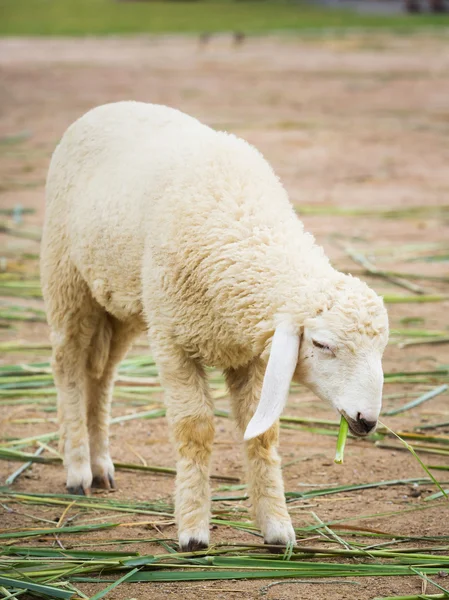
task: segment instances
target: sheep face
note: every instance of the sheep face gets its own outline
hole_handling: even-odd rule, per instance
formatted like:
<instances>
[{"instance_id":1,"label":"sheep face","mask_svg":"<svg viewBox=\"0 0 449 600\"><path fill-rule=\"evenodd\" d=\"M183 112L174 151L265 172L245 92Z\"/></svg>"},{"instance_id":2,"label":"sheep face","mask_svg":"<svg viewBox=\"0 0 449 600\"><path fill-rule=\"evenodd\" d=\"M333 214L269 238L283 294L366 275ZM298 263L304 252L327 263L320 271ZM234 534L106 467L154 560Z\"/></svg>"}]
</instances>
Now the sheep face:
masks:
<instances>
[{"instance_id":1,"label":"sheep face","mask_svg":"<svg viewBox=\"0 0 449 600\"><path fill-rule=\"evenodd\" d=\"M339 305L339 309L332 309L315 318L307 320L304 327L294 379L304 384L320 398L328 401L346 418L353 433L359 436L367 435L376 427L381 407L383 382L382 355L386 345L388 336L388 321L381 300L377 299L378 309L373 316L365 309L352 314Z\"/></svg>"},{"instance_id":2,"label":"sheep face","mask_svg":"<svg viewBox=\"0 0 449 600\"><path fill-rule=\"evenodd\" d=\"M273 336L259 404L245 432L244 439L249 440L263 433L277 421L287 400L291 379L304 384L319 397L328 401L346 418L353 433L359 436L366 435L376 427L381 407L383 381L382 356L388 340L388 317L382 299L364 283L351 276L339 274L332 280L320 280L319 285L310 289L309 302L313 316L298 316L298 326L291 319L285 318L277 325Z\"/></svg>"}]
</instances>

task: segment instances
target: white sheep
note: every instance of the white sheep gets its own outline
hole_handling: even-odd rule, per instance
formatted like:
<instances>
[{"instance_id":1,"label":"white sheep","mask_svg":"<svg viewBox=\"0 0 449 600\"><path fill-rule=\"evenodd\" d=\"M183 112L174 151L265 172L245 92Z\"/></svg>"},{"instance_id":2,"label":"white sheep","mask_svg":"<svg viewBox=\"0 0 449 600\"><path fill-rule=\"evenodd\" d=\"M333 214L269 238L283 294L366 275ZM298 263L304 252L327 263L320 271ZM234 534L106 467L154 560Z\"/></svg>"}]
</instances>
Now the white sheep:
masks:
<instances>
[{"instance_id":1,"label":"white sheep","mask_svg":"<svg viewBox=\"0 0 449 600\"><path fill-rule=\"evenodd\" d=\"M68 128L53 156L47 182L47 201L41 261L42 281L53 346L53 370L58 392L62 445L67 471L67 486L70 493L87 494L92 486L107 488L114 485L108 438L110 401L115 369L137 334L146 330L165 391L167 411L177 452L176 513L181 549L192 550L209 545L209 462L214 434L213 405L204 370L207 364L224 370L238 429L244 433L249 490L255 518L267 544L286 544L296 539L286 507L278 452L278 419L286 402L291 378L307 386L346 417L354 434L363 435L374 429L380 411L383 379L381 359L388 337L388 319L382 300L364 282L333 269L321 248L303 228L279 180L261 154L242 139L212 129L173 108L134 102L120 102L94 108Z\"/></svg>"}]
</instances>

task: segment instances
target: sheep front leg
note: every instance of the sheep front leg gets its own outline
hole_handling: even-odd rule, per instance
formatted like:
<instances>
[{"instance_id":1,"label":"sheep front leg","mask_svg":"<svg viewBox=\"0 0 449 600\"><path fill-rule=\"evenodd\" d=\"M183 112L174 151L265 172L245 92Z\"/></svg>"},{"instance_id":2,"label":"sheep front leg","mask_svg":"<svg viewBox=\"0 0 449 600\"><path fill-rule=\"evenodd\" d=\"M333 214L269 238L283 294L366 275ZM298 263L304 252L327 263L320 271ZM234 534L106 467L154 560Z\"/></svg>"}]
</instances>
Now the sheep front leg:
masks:
<instances>
[{"instance_id":1,"label":"sheep front leg","mask_svg":"<svg viewBox=\"0 0 449 600\"><path fill-rule=\"evenodd\" d=\"M207 547L209 543L210 498L209 477L210 458L214 434L213 415L213 408L202 366L185 356L183 352L176 349L172 351L161 360L156 357L166 398L167 414L177 452L177 466L175 508L175 514L178 527L179 543L182 551L192 551Z\"/></svg>"},{"instance_id":2,"label":"sheep front leg","mask_svg":"<svg viewBox=\"0 0 449 600\"><path fill-rule=\"evenodd\" d=\"M245 443L246 462L249 493L253 508L254 518L262 533L266 544L285 545L290 542L295 542L295 534L286 506L280 460L277 450L279 429L278 423L263 434ZM225 373L231 396L232 405L238 428L242 436L248 424L256 409L260 396L265 370L265 366L259 358L247 367L234 370L230 369Z\"/></svg>"}]
</instances>

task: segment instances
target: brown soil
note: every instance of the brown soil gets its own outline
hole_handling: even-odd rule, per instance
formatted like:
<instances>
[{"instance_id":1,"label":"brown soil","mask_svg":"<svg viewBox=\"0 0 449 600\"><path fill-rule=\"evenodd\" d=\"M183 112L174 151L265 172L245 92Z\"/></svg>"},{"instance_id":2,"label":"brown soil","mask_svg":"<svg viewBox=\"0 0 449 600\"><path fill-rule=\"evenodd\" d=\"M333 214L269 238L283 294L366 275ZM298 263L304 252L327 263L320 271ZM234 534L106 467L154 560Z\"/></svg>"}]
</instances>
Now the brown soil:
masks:
<instances>
[{"instance_id":1,"label":"brown soil","mask_svg":"<svg viewBox=\"0 0 449 600\"><path fill-rule=\"evenodd\" d=\"M203 49L194 38L179 37L69 40L0 39L0 138L25 132L23 141L0 146L1 208L19 205L36 208L36 213L25 217L25 227L41 226L44 208L44 181L50 155L65 128L86 110L99 104L128 98L171 105L195 116L211 125L234 132L256 145L276 169L297 207L324 204L374 209L447 204L449 185L449 49L446 38L377 36L303 41L290 38L249 39L237 50L226 37L216 37ZM368 254L385 249L378 265L397 270L448 276L447 262L408 261L423 252L423 244L448 242L449 222L433 217L390 219L365 217L304 216L304 220L338 268L360 272L344 251L349 244ZM411 454L377 448L371 442L350 440L343 468L333 465L335 438L283 429L280 449L284 462L301 459L285 469L285 484L288 491L303 489L300 484L358 483L425 476ZM326 497L292 505L295 526L312 524L311 509L324 521L342 519L402 535L449 535L449 511L442 501L423 511L406 512L408 508L424 504L406 485ZM268 589L267 599L368 599L383 595L420 593L420 579L410 578L359 579L357 584L287 583ZM130 421L112 428L112 456L117 460L137 463L136 453L152 465L175 466L164 419ZM126 584L111 592L107 598L257 598L266 582L221 581L180 584ZM389 346L384 359L386 372L423 369L449 363L448 344L405 347ZM54 413L41 411L30 405L5 406L1 419L2 435L22 437L54 430ZM118 472L116 497L139 500L171 497L174 479L165 476ZM218 417L212 472L243 477L241 456L231 421ZM398 328L403 317L422 317L419 327L447 331L448 302L393 305L389 307L392 328ZM175 537L173 525L159 530L143 525L83 536L61 536L65 546L127 538ZM385 419L394 429L410 429L424 421L449 421L448 394L402 415ZM63 467L36 465L16 482L14 489L26 491L64 491ZM333 418L331 409L304 391L292 397L286 412L298 416ZM18 513L2 510L2 527L37 526L30 514L49 519L59 518L55 508L17 507ZM48 329L43 324L20 324L0 332L2 340L48 341ZM22 251L38 253L38 243L0 234L6 257ZM255 541L253 536L220 527L212 532L213 541ZM403 392L403 398L385 401L386 408L403 403L407 393L422 387L388 384L384 393ZM5 354L1 362L44 360L49 356L45 353ZM427 292L447 294L447 285L432 281L420 281ZM374 278L370 281L379 292L409 293ZM144 543L130 547L146 554L162 551L156 544ZM116 401L113 416L134 412L135 408ZM0 463L1 480L17 468L17 463ZM146 517L115 516L125 523L147 521ZM87 595L98 591L104 584L79 586ZM42 423L18 423L21 419L42 418ZM433 457L428 462L444 465L444 458ZM41 306L40 301L27 301L30 305ZM110 514L97 514L108 522ZM226 408L226 398L216 404ZM405 245L414 245L407 255Z\"/></svg>"}]
</instances>

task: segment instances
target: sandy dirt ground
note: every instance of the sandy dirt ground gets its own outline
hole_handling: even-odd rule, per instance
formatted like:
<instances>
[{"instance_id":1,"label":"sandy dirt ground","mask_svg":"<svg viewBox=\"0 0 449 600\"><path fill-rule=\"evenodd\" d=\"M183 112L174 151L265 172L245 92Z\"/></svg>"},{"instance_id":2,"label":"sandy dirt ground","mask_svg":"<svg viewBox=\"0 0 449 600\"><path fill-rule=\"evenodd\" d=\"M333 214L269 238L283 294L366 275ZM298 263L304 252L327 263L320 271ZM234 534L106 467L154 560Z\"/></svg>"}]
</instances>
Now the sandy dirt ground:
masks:
<instances>
[{"instance_id":1,"label":"sandy dirt ground","mask_svg":"<svg viewBox=\"0 0 449 600\"><path fill-rule=\"evenodd\" d=\"M296 207L348 207L371 211L448 205L449 184L449 46L447 37L416 36L410 38L381 35L301 40L290 38L247 39L238 48L225 36L218 36L202 47L196 38L179 37L106 39L0 39L0 207L34 207L34 214L26 215L24 228L40 228L44 211L44 181L51 153L67 126L90 107L128 98L174 106L214 126L238 134L260 148L282 179ZM385 269L436 276L448 275L448 262L431 260L449 241L449 218L425 210L414 217L388 218L373 215L345 216L304 214L303 219L339 269L361 273L346 251L349 245ZM371 441L349 441L344 467L333 465L335 438L306 431L282 430L280 450L284 463L294 462L284 469L286 491L295 491L317 486L426 476L410 453L376 447ZM292 504L292 518L297 527L313 523L312 510L324 521L346 519L346 523L406 535L449 535L449 510L442 500L426 506L422 498L435 487L420 486L419 493L406 485L353 492ZM356 583L287 583L262 591L264 581L126 584L108 594L111 599L215 598L321 599L370 599L378 596L421 592L421 581L417 578L360 578ZM140 420L112 426L112 456L122 462L138 462L140 456L151 465L175 466L165 419ZM449 344L402 347L390 345L385 354L385 372L427 370L449 363ZM32 405L4 405L0 419L2 437L23 437L55 430L55 414ZM172 477L118 471L116 498L171 500L174 483ZM218 417L212 473L244 478L240 446L231 420ZM433 303L388 305L392 329L405 328L403 318L420 318L417 327L448 332L449 301ZM176 537L174 525L159 529L137 524L146 517L120 515L121 522L134 522L133 528L60 537L66 546L108 542L112 539ZM394 429L410 430L421 423L449 420L448 393L413 410L384 420ZM14 490L64 492L64 472L61 466L36 465L14 483ZM298 416L335 419L332 409L303 390L291 397L285 413ZM43 323L18 324L0 331L1 341L48 342L48 329ZM38 254L38 242L0 234L2 254L11 261L18 254ZM387 384L385 409L401 405L414 392L428 389L420 384ZM14 505L0 507L1 528L36 526L33 518ZM254 541L254 536L221 526L212 530L212 541ZM49 351L3 354L1 363L48 360ZM447 283L422 279L417 282L428 294L448 294ZM381 293L414 295L381 279L367 279ZM61 512L51 507L31 508L32 515L57 521ZM117 399L112 407L114 417L142 410ZM143 553L162 552L160 546L144 541L131 547ZM2 305L25 304L42 308L41 301L2 298ZM16 463L0 462L1 481L18 467ZM79 584L89 596L105 584ZM447 457L432 456L428 462L447 465ZM98 512L94 517L108 521L111 515ZM227 398L217 400L218 408L227 408ZM132 352L140 354L146 351L141 345ZM163 398L154 394L148 405ZM407 512L418 505L426 510ZM37 274L38 262L30 261Z\"/></svg>"}]
</instances>

